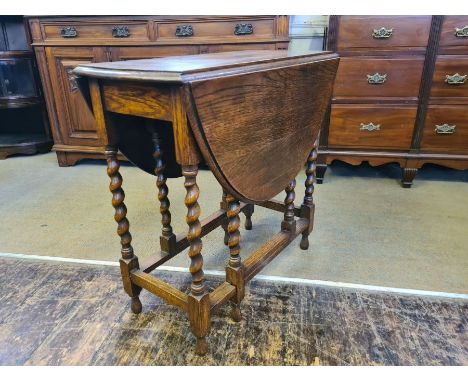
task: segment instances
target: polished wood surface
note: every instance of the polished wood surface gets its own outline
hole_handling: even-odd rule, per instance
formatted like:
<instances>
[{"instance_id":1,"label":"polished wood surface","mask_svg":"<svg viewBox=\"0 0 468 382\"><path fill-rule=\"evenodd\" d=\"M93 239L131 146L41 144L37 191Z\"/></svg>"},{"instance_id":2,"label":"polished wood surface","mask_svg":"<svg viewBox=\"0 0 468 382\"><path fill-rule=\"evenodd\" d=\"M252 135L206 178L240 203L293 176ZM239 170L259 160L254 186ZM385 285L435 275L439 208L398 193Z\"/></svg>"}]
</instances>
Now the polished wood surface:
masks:
<instances>
[{"instance_id":1,"label":"polished wood surface","mask_svg":"<svg viewBox=\"0 0 468 382\"><path fill-rule=\"evenodd\" d=\"M336 54L322 53L295 55L285 52L254 51L240 54L234 52L114 63L81 65L71 73L76 76L85 98L91 101L97 128L105 138L101 142L106 148L110 188L121 245L120 265L124 289L131 298L131 310L137 315L143 310L139 295L142 288L187 312L191 330L196 338L195 352L200 355L207 354L212 311L229 301L233 303L231 318L237 322L242 320L241 303L245 295L245 285L298 236L302 234L301 249L308 249L308 237L312 230L314 213L313 190L317 152L317 137L330 97L339 59ZM119 149L140 168L156 176L162 222L161 251L141 263L133 249L118 157ZM240 211L246 215L246 229L252 229L253 203L284 213L280 231L244 261L241 257ZM172 233L170 206L163 153L167 136L172 134L173 150L180 173L184 179L187 233L178 234ZM203 251L202 237L217 227L222 227L229 255L225 282L212 291L207 290L203 268ZM148 273L189 247L191 286L187 295ZM200 187L197 183L198 165L204 159L223 188L221 209L202 221L199 202ZM300 209L294 206L296 181L295 177L306 161L305 197ZM284 189L287 193L284 203L268 200Z\"/></svg>"},{"instance_id":2,"label":"polished wood surface","mask_svg":"<svg viewBox=\"0 0 468 382\"><path fill-rule=\"evenodd\" d=\"M422 57L398 58L370 57L345 57L341 58L333 93L334 100L339 100L345 98L348 103L350 98L369 99L375 102L384 97L397 97L399 102L403 99L412 100L416 101L418 96L423 66L424 58ZM377 73L385 77L384 83L378 84L369 83L368 77Z\"/></svg>"},{"instance_id":3,"label":"polished wood surface","mask_svg":"<svg viewBox=\"0 0 468 382\"><path fill-rule=\"evenodd\" d=\"M466 99L456 99L462 103L468 103L468 54L466 55L439 55L435 63L435 68L432 81L432 85L430 95L432 103L436 97L440 97L459 98L463 97ZM464 84L462 79L459 84L451 84L447 82L447 76L453 76L457 74L461 76L465 76Z\"/></svg>"},{"instance_id":4,"label":"polished wood surface","mask_svg":"<svg viewBox=\"0 0 468 382\"><path fill-rule=\"evenodd\" d=\"M380 49L384 48L393 49L397 48L422 47L427 46L431 22L431 16L378 16L370 15L368 16L341 16L339 21L340 25L337 49L341 50L355 48L373 48ZM377 38L373 37L373 31L383 27L394 30L389 38Z\"/></svg>"},{"instance_id":5,"label":"polished wood surface","mask_svg":"<svg viewBox=\"0 0 468 382\"><path fill-rule=\"evenodd\" d=\"M411 144L412 137L417 108L414 106L397 106L381 105L377 106L369 105L337 105L332 106L329 136L328 141L330 147L346 147L383 149L387 148L398 149L409 149ZM365 130L364 126L372 123L379 128L377 130Z\"/></svg>"},{"instance_id":6,"label":"polished wood surface","mask_svg":"<svg viewBox=\"0 0 468 382\"><path fill-rule=\"evenodd\" d=\"M425 126L423 130L423 135L421 143L421 149L425 151L445 152L464 153L468 153L468 110L466 105L429 105ZM443 134L444 130L437 132L437 126L442 126L446 124L454 129Z\"/></svg>"},{"instance_id":7,"label":"polished wood surface","mask_svg":"<svg viewBox=\"0 0 468 382\"><path fill-rule=\"evenodd\" d=\"M467 83L463 83L463 78L459 79L460 84L449 84L446 77L458 75L462 77L468 73L467 38L463 36L468 16L331 16L330 21L330 31L328 39L328 50L336 51L342 56L335 84L333 101L322 130L317 168L317 181L321 184L328 164L335 160L341 160L356 165L365 161L374 166L394 162L402 167L402 187L410 187L418 169L426 163L433 163L458 169L468 168L468 152L464 135L462 111L468 103ZM359 109L372 111L372 119L399 122L389 131L384 128L370 132L356 128L357 119L364 118L364 113L358 114ZM441 119L456 120L460 128L453 134L435 134L434 129ZM368 84L366 76L377 74L382 83ZM373 37L376 28L378 38ZM387 73L385 80L380 77Z\"/></svg>"},{"instance_id":8,"label":"polished wood surface","mask_svg":"<svg viewBox=\"0 0 468 382\"><path fill-rule=\"evenodd\" d=\"M288 49L288 16L188 16L32 16L28 18L34 48L42 80L57 158L61 166L73 165L81 159L104 158L104 152L99 142L104 138L99 135L94 119L76 85L75 79L71 72L75 66L86 63L116 61L227 51L252 50L267 50ZM191 26L193 35L180 35L176 29L182 26Z\"/></svg>"}]
</instances>

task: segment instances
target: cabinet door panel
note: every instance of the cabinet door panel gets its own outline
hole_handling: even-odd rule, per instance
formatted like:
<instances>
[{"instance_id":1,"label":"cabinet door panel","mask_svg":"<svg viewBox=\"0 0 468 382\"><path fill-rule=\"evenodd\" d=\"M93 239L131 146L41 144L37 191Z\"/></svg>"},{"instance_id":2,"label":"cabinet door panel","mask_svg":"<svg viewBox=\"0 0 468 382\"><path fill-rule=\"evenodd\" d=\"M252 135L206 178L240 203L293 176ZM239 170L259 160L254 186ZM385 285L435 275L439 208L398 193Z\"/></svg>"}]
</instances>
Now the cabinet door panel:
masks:
<instances>
[{"instance_id":1,"label":"cabinet door panel","mask_svg":"<svg viewBox=\"0 0 468 382\"><path fill-rule=\"evenodd\" d=\"M101 146L97 132L93 115L77 86L76 77L72 74L72 70L78 65L88 63L106 61L106 56L102 48L83 47L81 48L46 48L46 52L53 91L55 100L60 132L62 142L55 142L70 145L95 146Z\"/></svg>"},{"instance_id":2,"label":"cabinet door panel","mask_svg":"<svg viewBox=\"0 0 468 382\"><path fill-rule=\"evenodd\" d=\"M153 58L169 56L187 55L198 54L199 52L199 47L195 45L193 46L186 46L183 45L179 46L161 46L139 47L113 47L109 48L110 52L111 61L117 61L141 59Z\"/></svg>"}]
</instances>

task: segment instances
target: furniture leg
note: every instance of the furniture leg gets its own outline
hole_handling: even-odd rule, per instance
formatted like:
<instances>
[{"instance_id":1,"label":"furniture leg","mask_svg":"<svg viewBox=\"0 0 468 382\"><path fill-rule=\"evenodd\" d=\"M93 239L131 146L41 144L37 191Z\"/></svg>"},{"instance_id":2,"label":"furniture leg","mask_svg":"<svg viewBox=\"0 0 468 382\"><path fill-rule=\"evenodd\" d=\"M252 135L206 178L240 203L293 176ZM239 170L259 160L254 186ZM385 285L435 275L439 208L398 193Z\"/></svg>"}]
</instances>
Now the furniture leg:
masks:
<instances>
[{"instance_id":1,"label":"furniture leg","mask_svg":"<svg viewBox=\"0 0 468 382\"><path fill-rule=\"evenodd\" d=\"M226 218L221 225L225 233L224 236L224 244L227 245L228 245L229 236L227 228L228 224L227 222L227 218ZM228 204L226 198L227 197L227 193L224 189L223 191L221 204L220 202L220 208L225 210L226 212L228 208Z\"/></svg>"},{"instance_id":2,"label":"furniture leg","mask_svg":"<svg viewBox=\"0 0 468 382\"><path fill-rule=\"evenodd\" d=\"M412 186L413 182L418 170L417 168L413 168L405 167L406 168L402 168L402 179L401 183L403 188L409 188Z\"/></svg>"},{"instance_id":3,"label":"furniture leg","mask_svg":"<svg viewBox=\"0 0 468 382\"><path fill-rule=\"evenodd\" d=\"M192 281L190 291L188 298L188 314L191 326L191 330L197 339L195 351L197 355L204 355L208 350L208 345L205 338L210 329L210 302L209 295L205 289L204 281L202 249L201 232L201 225L199 220L200 212L200 208L197 201L199 196L199 189L196 180L198 169L198 165L182 166L182 174L185 179L184 185L187 191L185 199L185 204L187 208L187 212L186 221L189 227L187 238L190 244L188 256L192 259L189 270L192 276Z\"/></svg>"},{"instance_id":4,"label":"furniture leg","mask_svg":"<svg viewBox=\"0 0 468 382\"><path fill-rule=\"evenodd\" d=\"M251 218L254 212L254 205L249 203L243 211L244 214L246 218L245 224L244 226L246 230L251 230L252 228L252 222Z\"/></svg>"},{"instance_id":5,"label":"furniture leg","mask_svg":"<svg viewBox=\"0 0 468 382\"><path fill-rule=\"evenodd\" d=\"M316 166L317 155L318 139L314 144L314 145L308 157L306 167L305 194L303 202L301 206L301 217L307 218L309 222L309 226L302 234L302 238L300 244L300 249L307 250L309 247L309 241L308 237L313 228L314 215L315 207L313 199L314 187L314 183L316 179L317 164ZM326 170L326 164L325 167Z\"/></svg>"},{"instance_id":6,"label":"furniture leg","mask_svg":"<svg viewBox=\"0 0 468 382\"><path fill-rule=\"evenodd\" d=\"M226 281L236 287L236 293L232 300L234 302L234 306L231 312L231 317L235 322L239 322L241 318L240 304L245 294L245 290L244 271L240 255L240 231L239 233L240 220L239 216L240 210L240 202L230 194L227 194L226 199L228 206L227 212L228 222L227 228L228 236L228 243L230 255L228 264L226 268Z\"/></svg>"},{"instance_id":7,"label":"furniture leg","mask_svg":"<svg viewBox=\"0 0 468 382\"><path fill-rule=\"evenodd\" d=\"M326 159L326 155L318 155L318 153L317 152L316 159L316 164L315 162L316 172L315 177L317 184L322 184L324 179L325 174L327 169ZM317 138L317 140L314 144L314 149L317 150L319 142L319 138Z\"/></svg>"},{"instance_id":8,"label":"furniture leg","mask_svg":"<svg viewBox=\"0 0 468 382\"><path fill-rule=\"evenodd\" d=\"M281 224L281 230L285 230L295 234L296 224L294 217L294 208L295 192L296 180L294 179L290 181L285 190L286 192L286 196L284 201L285 205L284 216L283 220Z\"/></svg>"},{"instance_id":9,"label":"furniture leg","mask_svg":"<svg viewBox=\"0 0 468 382\"><path fill-rule=\"evenodd\" d=\"M158 133L154 130L152 130L152 137L154 150L153 153L153 157L155 161L155 167L154 171L156 176L156 183L158 190L158 199L160 203L160 211L162 218L161 222L162 224L162 235L160 238L161 250L170 253L174 253L176 249L176 236L173 232L171 224L170 202L168 196L169 191L166 183L166 179L164 172L165 167L162 156L161 143Z\"/></svg>"},{"instance_id":10,"label":"furniture leg","mask_svg":"<svg viewBox=\"0 0 468 382\"><path fill-rule=\"evenodd\" d=\"M107 163L107 173L111 180L109 188L112 194L112 204L115 210L114 218L118 225L117 232L121 239L121 253L120 266L124 289L132 299L131 308L133 313L137 314L141 312L142 306L139 296L141 288L132 282L130 276L130 272L135 269L139 269L139 264L138 259L134 254L133 248L131 244L132 237L129 231L129 222L126 217L127 209L124 203L125 194L122 188L122 177L119 171L120 165L117 155L117 148L114 146L107 146L105 151Z\"/></svg>"}]
</instances>

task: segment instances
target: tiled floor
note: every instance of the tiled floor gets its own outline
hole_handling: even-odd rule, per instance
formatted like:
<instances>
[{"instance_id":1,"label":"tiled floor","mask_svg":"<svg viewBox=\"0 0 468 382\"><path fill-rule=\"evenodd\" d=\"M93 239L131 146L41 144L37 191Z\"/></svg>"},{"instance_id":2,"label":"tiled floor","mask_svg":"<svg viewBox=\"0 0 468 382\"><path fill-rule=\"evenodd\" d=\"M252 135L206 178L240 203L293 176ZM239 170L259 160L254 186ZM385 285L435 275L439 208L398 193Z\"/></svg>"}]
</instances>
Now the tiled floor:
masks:
<instances>
[{"instance_id":1,"label":"tiled floor","mask_svg":"<svg viewBox=\"0 0 468 382\"><path fill-rule=\"evenodd\" d=\"M67 264L52 262L0 259L1 278L0 293L0 365L262 365L445 365L468 365L468 338L467 334L468 304L466 300L443 300L387 294L366 293L358 291L259 281L252 282L242 305L244 319L238 324L228 318L227 309L221 309L212 320L212 329L209 337L210 351L206 357L199 357L193 354L194 341L184 314L146 292L142 291L143 313L137 316L130 312L129 299L122 290L118 268L112 267ZM160 272L159 276L186 291L189 284L189 275L173 272ZM215 286L221 280L211 279L208 285Z\"/></svg>"}]
</instances>

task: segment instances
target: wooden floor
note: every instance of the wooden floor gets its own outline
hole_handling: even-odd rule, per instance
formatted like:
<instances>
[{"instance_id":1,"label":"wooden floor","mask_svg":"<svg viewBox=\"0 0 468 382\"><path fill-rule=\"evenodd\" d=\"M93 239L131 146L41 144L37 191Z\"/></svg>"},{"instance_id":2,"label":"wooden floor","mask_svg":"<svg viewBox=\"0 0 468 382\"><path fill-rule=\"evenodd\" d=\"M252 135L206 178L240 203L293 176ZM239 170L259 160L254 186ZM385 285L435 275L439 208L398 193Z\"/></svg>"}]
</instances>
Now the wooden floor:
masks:
<instances>
[{"instance_id":1,"label":"wooden floor","mask_svg":"<svg viewBox=\"0 0 468 382\"><path fill-rule=\"evenodd\" d=\"M461 300L441 300L348 290L256 281L252 281L243 304L244 320L237 324L228 319L227 308L221 309L214 318L209 342L211 349L206 357L194 356L192 349L194 343L185 316L175 308L167 306L146 292L142 291L143 313L137 317L130 312L129 300L122 290L118 268L110 267L5 259L0 259L1 278L0 291L0 365L309 365L318 363L322 365L468 365L468 338L467 334L468 302ZM183 273L163 272L157 274L186 291L189 284L189 276ZM214 286L221 280L212 279L209 285Z\"/></svg>"}]
</instances>

